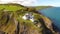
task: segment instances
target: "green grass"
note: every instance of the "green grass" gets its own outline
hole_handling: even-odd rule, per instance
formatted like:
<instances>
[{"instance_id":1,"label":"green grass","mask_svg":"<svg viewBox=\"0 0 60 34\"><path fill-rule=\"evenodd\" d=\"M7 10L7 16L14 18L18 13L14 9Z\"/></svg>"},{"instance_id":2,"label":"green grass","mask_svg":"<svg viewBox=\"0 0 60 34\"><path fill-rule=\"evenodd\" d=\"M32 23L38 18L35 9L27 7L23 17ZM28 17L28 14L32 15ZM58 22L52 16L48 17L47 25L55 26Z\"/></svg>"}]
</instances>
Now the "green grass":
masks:
<instances>
[{"instance_id":1,"label":"green grass","mask_svg":"<svg viewBox=\"0 0 60 34\"><path fill-rule=\"evenodd\" d=\"M11 5L7 4L8 5L4 4L0 4L0 20L3 13L3 10L1 9L8 10L8 12L7 13L11 15L12 14L13 15L12 18L14 18L20 22L18 23L21 23L27 26L29 28L35 29L39 31L43 29L38 28L32 21L28 20L25 20L21 18L26 14L24 13L29 13L29 11L25 11L24 12L24 8L26 8L19 5L15 5L9 4ZM11 29L13 31L14 31L16 27L15 27L14 23L16 23L12 20L14 19L10 19L10 20L6 26L2 28L4 29L3 30L6 32L9 32L11 27L12 28L13 28L13 30ZM40 14L36 13L33 12L34 18L34 19L39 20L37 19L41 18ZM7 18L4 18L0 21L1 22L2 20L2 24L4 24L4 22L5 22ZM21 11L17 11L17 10L21 10ZM41 8L43 8L42 6ZM11 11L11 12L10 13L10 11ZM20 16L21 16L21 17L20 18ZM24 23L25 21L25 24ZM39 21L39 23L40 23L40 22ZM22 10L23 10L23 11L22 11Z\"/></svg>"},{"instance_id":2,"label":"green grass","mask_svg":"<svg viewBox=\"0 0 60 34\"><path fill-rule=\"evenodd\" d=\"M2 5L4 4L0 5L0 10L4 8L5 10L14 11L22 9L24 7L13 5Z\"/></svg>"},{"instance_id":3,"label":"green grass","mask_svg":"<svg viewBox=\"0 0 60 34\"><path fill-rule=\"evenodd\" d=\"M36 8L35 6L36 10L40 10L44 9L54 7L52 6L36 6Z\"/></svg>"}]
</instances>

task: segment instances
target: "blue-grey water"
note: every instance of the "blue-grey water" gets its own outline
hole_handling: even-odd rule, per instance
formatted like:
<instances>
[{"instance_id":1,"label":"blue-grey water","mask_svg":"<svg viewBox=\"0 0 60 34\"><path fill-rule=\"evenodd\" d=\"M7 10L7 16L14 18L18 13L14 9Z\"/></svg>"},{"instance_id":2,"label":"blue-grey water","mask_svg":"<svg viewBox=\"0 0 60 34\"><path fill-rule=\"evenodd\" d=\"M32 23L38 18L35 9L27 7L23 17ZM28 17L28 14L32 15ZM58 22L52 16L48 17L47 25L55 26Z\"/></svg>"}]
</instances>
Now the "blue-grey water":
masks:
<instances>
[{"instance_id":1,"label":"blue-grey water","mask_svg":"<svg viewBox=\"0 0 60 34\"><path fill-rule=\"evenodd\" d=\"M41 10L39 12L48 17L53 21L56 26L60 29L60 7L52 7L54 8L49 8Z\"/></svg>"}]
</instances>

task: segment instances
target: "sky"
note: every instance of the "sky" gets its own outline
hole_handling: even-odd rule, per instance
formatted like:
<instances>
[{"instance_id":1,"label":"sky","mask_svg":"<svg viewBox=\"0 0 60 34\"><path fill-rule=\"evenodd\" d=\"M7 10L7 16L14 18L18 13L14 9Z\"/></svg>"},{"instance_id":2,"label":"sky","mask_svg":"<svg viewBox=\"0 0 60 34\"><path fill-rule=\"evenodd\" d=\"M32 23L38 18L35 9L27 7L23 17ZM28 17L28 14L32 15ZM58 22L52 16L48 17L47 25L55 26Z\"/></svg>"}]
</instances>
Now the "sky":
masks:
<instances>
[{"instance_id":1,"label":"sky","mask_svg":"<svg viewBox=\"0 0 60 34\"><path fill-rule=\"evenodd\" d=\"M11 3L16 3L26 6L53 6L60 7L60 0L0 0L0 4Z\"/></svg>"}]
</instances>

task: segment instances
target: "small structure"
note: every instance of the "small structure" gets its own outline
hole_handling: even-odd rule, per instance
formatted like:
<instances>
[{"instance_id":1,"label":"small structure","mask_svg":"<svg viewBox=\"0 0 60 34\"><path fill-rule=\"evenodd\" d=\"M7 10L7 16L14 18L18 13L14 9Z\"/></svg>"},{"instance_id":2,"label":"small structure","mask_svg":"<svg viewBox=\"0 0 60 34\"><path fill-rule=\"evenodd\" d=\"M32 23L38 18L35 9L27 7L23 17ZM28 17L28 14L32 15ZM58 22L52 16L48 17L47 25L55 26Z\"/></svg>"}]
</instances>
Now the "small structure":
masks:
<instances>
[{"instance_id":1,"label":"small structure","mask_svg":"<svg viewBox=\"0 0 60 34\"><path fill-rule=\"evenodd\" d=\"M30 21L34 22L34 18L33 13L26 13L22 18L25 20L32 20Z\"/></svg>"}]
</instances>

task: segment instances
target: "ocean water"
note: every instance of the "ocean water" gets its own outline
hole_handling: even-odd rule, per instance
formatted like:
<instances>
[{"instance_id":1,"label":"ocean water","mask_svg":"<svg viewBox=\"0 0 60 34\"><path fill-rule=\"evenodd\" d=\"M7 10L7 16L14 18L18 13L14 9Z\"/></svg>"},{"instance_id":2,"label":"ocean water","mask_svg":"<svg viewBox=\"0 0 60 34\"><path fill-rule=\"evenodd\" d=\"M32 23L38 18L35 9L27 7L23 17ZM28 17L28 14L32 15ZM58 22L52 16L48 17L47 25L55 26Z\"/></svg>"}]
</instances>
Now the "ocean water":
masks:
<instances>
[{"instance_id":1,"label":"ocean water","mask_svg":"<svg viewBox=\"0 0 60 34\"><path fill-rule=\"evenodd\" d=\"M54 8L49 8L41 10L38 11L47 17L49 17L60 30L60 7L52 7Z\"/></svg>"}]
</instances>

